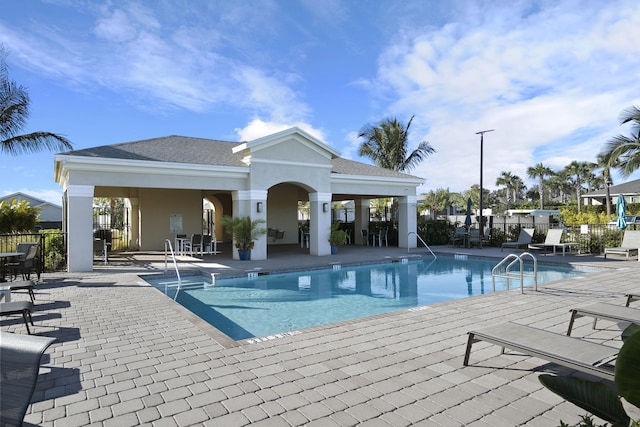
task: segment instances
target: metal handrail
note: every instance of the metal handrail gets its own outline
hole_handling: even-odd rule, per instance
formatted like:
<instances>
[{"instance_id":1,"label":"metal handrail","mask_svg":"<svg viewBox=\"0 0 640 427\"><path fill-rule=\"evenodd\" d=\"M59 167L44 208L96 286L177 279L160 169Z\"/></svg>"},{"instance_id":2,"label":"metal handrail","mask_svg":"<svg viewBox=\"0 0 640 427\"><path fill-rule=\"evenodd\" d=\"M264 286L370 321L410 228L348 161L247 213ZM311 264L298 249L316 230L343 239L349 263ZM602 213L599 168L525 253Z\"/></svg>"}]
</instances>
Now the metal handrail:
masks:
<instances>
[{"instance_id":1,"label":"metal handrail","mask_svg":"<svg viewBox=\"0 0 640 427\"><path fill-rule=\"evenodd\" d=\"M435 259L437 259L437 257L435 254L422 238L421 238L419 234L415 232L409 232L408 235L409 236L412 234L416 234L417 238L421 241ZM410 252L410 248L408 244L408 252Z\"/></svg>"},{"instance_id":2,"label":"metal handrail","mask_svg":"<svg viewBox=\"0 0 640 427\"><path fill-rule=\"evenodd\" d=\"M177 278L177 289L174 297L174 301L176 300L181 287L181 278L178 267L174 251L170 240L166 238L165 243L165 275L168 270L168 254L170 253L175 270Z\"/></svg>"},{"instance_id":3,"label":"metal handrail","mask_svg":"<svg viewBox=\"0 0 640 427\"><path fill-rule=\"evenodd\" d=\"M495 278L499 277L507 279L507 288L509 288L511 279L519 277L521 293L524 293L524 277L533 277L534 281L535 289L537 292L537 283L538 285L537 276L538 270L537 259L534 255L528 252L524 252L520 255L514 254L510 254L503 258L492 270L492 279L493 291L496 292ZM523 257L530 257L533 262L533 272L529 274L524 274L524 264ZM504 273L500 273L500 268L508 261L513 258L514 258L506 267ZM519 267L519 271L516 273L511 273L511 269L516 263Z\"/></svg>"}]
</instances>

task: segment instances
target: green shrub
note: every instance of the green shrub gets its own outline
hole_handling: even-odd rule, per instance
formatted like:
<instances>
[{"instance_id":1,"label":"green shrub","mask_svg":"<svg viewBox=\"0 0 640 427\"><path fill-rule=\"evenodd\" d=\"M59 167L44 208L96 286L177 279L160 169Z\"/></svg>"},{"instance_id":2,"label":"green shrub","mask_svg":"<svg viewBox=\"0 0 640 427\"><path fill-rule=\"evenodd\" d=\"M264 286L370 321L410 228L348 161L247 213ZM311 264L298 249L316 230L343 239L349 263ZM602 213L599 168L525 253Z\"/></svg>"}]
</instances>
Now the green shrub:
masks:
<instances>
[{"instance_id":1,"label":"green shrub","mask_svg":"<svg viewBox=\"0 0 640 427\"><path fill-rule=\"evenodd\" d=\"M43 230L40 232L44 237L44 257L45 269L49 271L57 271L63 269L65 266L65 256L64 239L61 230Z\"/></svg>"}]
</instances>

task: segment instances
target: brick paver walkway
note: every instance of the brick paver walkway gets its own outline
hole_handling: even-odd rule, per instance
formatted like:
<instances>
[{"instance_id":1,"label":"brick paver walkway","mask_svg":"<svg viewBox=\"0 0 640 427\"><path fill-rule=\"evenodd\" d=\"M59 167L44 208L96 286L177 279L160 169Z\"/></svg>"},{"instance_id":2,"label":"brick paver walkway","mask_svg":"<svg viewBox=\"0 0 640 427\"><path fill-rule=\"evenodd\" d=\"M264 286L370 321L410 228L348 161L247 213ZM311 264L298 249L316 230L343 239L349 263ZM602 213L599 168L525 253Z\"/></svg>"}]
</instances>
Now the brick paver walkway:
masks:
<instances>
[{"instance_id":1,"label":"brick paver walkway","mask_svg":"<svg viewBox=\"0 0 640 427\"><path fill-rule=\"evenodd\" d=\"M543 388L537 379L539 372L570 372L541 360L512 353L501 355L498 347L484 343L474 345L470 367L461 366L468 330L507 320L564 333L569 319L568 308L601 301L623 304L622 294L638 290L638 263L611 261L607 265L623 267L581 278L540 286L538 293L528 289L523 295L517 290L484 295L311 329L280 338L233 342L152 288L141 283L137 274L163 270L163 264L132 257L125 263L91 273L47 274L37 289L37 305L33 316L35 333L59 339L46 353L33 402L24 421L38 425L71 427L88 425L121 426L145 425L162 426L298 426L408 426L556 426L562 420L574 424L584 412ZM577 319L573 335L619 346L619 328L611 322L599 321L599 330L592 330L590 319ZM26 333L19 318L1 321L3 331ZM200 268L220 269L217 259L211 264L200 263ZM27 299L27 294L14 294L14 300Z\"/></svg>"}]
</instances>

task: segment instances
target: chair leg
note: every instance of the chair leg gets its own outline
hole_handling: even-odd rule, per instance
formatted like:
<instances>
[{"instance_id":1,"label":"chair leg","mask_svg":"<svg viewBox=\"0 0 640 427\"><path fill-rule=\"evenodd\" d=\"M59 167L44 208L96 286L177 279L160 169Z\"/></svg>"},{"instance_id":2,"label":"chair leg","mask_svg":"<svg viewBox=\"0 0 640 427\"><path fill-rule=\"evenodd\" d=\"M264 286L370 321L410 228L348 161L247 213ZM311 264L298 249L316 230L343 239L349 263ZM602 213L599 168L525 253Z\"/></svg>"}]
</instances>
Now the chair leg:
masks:
<instances>
[{"instance_id":1,"label":"chair leg","mask_svg":"<svg viewBox=\"0 0 640 427\"><path fill-rule=\"evenodd\" d=\"M23 310L22 313L23 318L27 331L29 335L31 334L29 326L27 316L27 312L29 316L30 319L31 317L31 315L29 311L27 310ZM33 322L31 318L31 322L33 326Z\"/></svg>"}]
</instances>

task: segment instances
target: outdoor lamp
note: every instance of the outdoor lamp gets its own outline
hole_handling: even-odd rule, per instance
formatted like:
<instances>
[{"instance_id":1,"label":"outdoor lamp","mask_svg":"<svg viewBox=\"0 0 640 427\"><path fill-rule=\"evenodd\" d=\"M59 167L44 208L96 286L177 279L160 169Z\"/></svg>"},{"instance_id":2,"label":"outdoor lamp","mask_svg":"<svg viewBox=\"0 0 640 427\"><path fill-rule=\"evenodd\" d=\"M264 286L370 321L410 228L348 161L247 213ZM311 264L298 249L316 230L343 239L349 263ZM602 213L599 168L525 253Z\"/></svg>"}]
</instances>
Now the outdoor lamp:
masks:
<instances>
[{"instance_id":1,"label":"outdoor lamp","mask_svg":"<svg viewBox=\"0 0 640 427\"><path fill-rule=\"evenodd\" d=\"M257 212L260 213L262 212L262 208L263 206L262 202L257 202Z\"/></svg>"},{"instance_id":2,"label":"outdoor lamp","mask_svg":"<svg viewBox=\"0 0 640 427\"><path fill-rule=\"evenodd\" d=\"M480 145L480 184L479 207L479 217L480 215L479 224L479 233L481 237L483 234L483 138L485 133L491 132L496 129L491 129L487 130L480 131L475 134L481 134ZM480 239L480 247L482 247L482 239Z\"/></svg>"},{"instance_id":3,"label":"outdoor lamp","mask_svg":"<svg viewBox=\"0 0 640 427\"><path fill-rule=\"evenodd\" d=\"M328 203L324 202L326 203L323 203L323 212L328 212Z\"/></svg>"}]
</instances>

